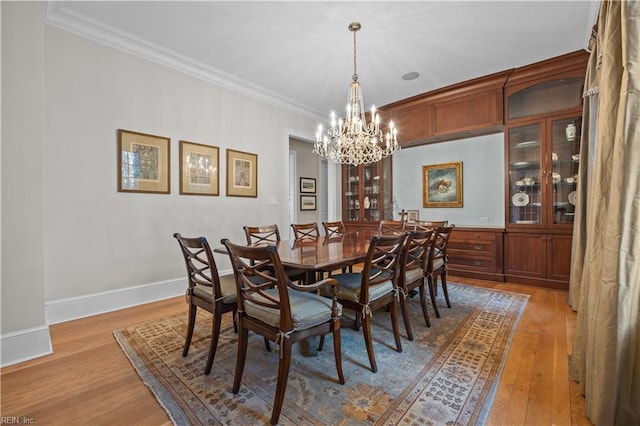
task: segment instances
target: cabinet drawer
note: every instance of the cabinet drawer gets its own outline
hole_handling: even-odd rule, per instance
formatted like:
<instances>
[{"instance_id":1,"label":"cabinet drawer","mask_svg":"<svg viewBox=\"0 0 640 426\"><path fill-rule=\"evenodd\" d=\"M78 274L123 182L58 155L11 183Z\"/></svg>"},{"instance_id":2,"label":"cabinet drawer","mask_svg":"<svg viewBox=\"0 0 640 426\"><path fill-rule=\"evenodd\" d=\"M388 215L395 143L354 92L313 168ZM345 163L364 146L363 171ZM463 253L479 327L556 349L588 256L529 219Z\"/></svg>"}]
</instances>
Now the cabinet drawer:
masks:
<instances>
[{"instance_id":1,"label":"cabinet drawer","mask_svg":"<svg viewBox=\"0 0 640 426\"><path fill-rule=\"evenodd\" d=\"M492 255L495 251L495 240L457 240L451 239L448 244L448 252L473 252L484 253Z\"/></svg>"},{"instance_id":2,"label":"cabinet drawer","mask_svg":"<svg viewBox=\"0 0 640 426\"><path fill-rule=\"evenodd\" d=\"M473 270L489 272L495 272L495 260L492 258L480 258L470 257L462 255L449 255L448 261L450 269L454 269Z\"/></svg>"}]
</instances>

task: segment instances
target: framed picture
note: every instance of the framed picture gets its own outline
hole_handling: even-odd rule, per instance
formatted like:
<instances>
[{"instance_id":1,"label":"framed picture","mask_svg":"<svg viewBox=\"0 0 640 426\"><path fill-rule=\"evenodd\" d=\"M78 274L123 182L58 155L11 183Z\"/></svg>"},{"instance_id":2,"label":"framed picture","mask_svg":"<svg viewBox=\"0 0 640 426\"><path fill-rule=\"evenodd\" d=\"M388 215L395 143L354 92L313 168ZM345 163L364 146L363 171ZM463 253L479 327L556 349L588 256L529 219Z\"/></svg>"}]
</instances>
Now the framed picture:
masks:
<instances>
[{"instance_id":1,"label":"framed picture","mask_svg":"<svg viewBox=\"0 0 640 426\"><path fill-rule=\"evenodd\" d=\"M309 178L301 177L300 180L300 192L303 193L316 193L316 179L314 178Z\"/></svg>"},{"instance_id":2,"label":"framed picture","mask_svg":"<svg viewBox=\"0 0 640 426\"><path fill-rule=\"evenodd\" d=\"M300 210L303 211L309 211L316 210L316 196L314 195L301 195L300 198Z\"/></svg>"},{"instance_id":3,"label":"framed picture","mask_svg":"<svg viewBox=\"0 0 640 426\"><path fill-rule=\"evenodd\" d=\"M257 154L227 149L226 154L227 180L226 178L226 196L252 197L257 197L257 186L258 158Z\"/></svg>"},{"instance_id":4,"label":"framed picture","mask_svg":"<svg viewBox=\"0 0 640 426\"><path fill-rule=\"evenodd\" d=\"M120 129L118 129L118 192L160 193L165 194L170 194L170 138Z\"/></svg>"},{"instance_id":5,"label":"framed picture","mask_svg":"<svg viewBox=\"0 0 640 426\"><path fill-rule=\"evenodd\" d=\"M179 142L180 174L180 189L179 193L183 195L204 195L219 196L219 149L218 147L180 140Z\"/></svg>"},{"instance_id":6,"label":"framed picture","mask_svg":"<svg viewBox=\"0 0 640 426\"><path fill-rule=\"evenodd\" d=\"M407 210L407 223L414 223L415 221L419 220L419 210Z\"/></svg>"},{"instance_id":7,"label":"framed picture","mask_svg":"<svg viewBox=\"0 0 640 426\"><path fill-rule=\"evenodd\" d=\"M462 207L463 201L462 162L452 162L450 163L427 165L423 166L423 207L427 208L434 207Z\"/></svg>"}]
</instances>

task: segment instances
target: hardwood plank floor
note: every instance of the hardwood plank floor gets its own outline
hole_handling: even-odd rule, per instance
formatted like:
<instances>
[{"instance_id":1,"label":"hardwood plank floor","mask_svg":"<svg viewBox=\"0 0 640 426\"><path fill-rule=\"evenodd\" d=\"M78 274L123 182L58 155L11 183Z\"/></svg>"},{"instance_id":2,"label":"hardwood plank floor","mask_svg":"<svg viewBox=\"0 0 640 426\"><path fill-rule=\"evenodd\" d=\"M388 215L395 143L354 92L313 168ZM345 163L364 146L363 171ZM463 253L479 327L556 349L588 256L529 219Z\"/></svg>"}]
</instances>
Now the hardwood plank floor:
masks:
<instances>
[{"instance_id":1,"label":"hardwood plank floor","mask_svg":"<svg viewBox=\"0 0 640 426\"><path fill-rule=\"evenodd\" d=\"M1 415L31 419L37 424L58 425L102 425L125 424L148 425L170 425L171 421L148 389L142 382L113 337L113 330L137 323L187 312L183 296L166 300L50 326L54 354L1 369L0 378ZM515 335L487 425L591 425L583 413L584 399L578 394L578 385L570 380L568 373L568 357L571 353L575 315L568 306L566 292L514 284L450 277L449 281L528 294L530 298ZM455 295L451 297L455 309ZM441 310L446 315L446 306Z\"/></svg>"}]
</instances>

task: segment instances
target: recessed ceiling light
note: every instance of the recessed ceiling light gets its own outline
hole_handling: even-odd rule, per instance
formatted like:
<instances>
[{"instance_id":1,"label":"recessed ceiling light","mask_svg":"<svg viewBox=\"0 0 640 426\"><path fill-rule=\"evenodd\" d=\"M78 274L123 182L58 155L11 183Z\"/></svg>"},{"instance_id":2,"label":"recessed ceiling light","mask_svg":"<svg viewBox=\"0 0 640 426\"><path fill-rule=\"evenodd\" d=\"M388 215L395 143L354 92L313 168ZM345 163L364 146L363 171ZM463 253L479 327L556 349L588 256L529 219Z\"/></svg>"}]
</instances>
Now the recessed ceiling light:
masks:
<instances>
[{"instance_id":1,"label":"recessed ceiling light","mask_svg":"<svg viewBox=\"0 0 640 426\"><path fill-rule=\"evenodd\" d=\"M419 77L419 73L417 72L411 72L404 74L402 77L402 79L408 81L417 79Z\"/></svg>"}]
</instances>

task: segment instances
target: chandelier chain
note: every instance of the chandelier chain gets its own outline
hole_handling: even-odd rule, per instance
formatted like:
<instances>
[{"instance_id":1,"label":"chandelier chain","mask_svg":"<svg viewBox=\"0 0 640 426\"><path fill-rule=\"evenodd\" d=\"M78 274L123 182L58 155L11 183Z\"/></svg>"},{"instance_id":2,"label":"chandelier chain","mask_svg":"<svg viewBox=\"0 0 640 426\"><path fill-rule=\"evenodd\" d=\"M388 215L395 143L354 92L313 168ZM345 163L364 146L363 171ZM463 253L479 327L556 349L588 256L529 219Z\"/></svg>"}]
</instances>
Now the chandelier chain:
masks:
<instances>
[{"instance_id":1,"label":"chandelier chain","mask_svg":"<svg viewBox=\"0 0 640 426\"><path fill-rule=\"evenodd\" d=\"M356 56L357 58L356 51L356 37L357 29L353 29L355 30L352 30L353 34L353 52L354 50L353 59L353 64L354 72L352 77L353 81L358 81L357 66Z\"/></svg>"}]
</instances>

